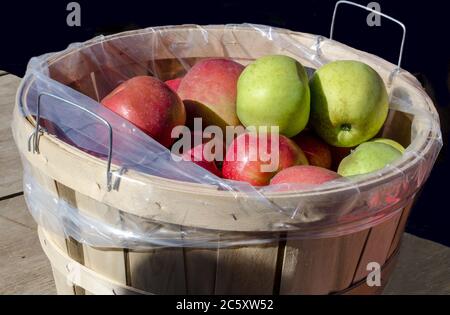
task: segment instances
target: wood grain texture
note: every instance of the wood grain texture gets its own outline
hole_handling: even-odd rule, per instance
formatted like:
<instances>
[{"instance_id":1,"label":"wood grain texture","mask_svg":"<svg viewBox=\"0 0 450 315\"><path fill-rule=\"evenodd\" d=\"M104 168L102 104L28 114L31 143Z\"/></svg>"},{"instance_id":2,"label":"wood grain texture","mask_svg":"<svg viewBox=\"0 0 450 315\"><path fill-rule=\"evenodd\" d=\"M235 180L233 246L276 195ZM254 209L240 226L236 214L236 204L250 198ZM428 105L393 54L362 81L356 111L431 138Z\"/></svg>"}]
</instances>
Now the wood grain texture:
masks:
<instances>
[{"instance_id":1,"label":"wood grain texture","mask_svg":"<svg viewBox=\"0 0 450 315\"><path fill-rule=\"evenodd\" d=\"M31 176L35 182L43 188L49 194L53 197L58 198L58 192L56 182L51 178L42 172L38 168L27 167L27 176ZM65 236L60 233L56 233L48 229L48 234L51 235L52 241L62 250L67 254L67 247L66 240Z\"/></svg>"},{"instance_id":2,"label":"wood grain texture","mask_svg":"<svg viewBox=\"0 0 450 315\"><path fill-rule=\"evenodd\" d=\"M392 217L370 229L370 230L364 250L360 258L359 262L353 281L353 283L360 281L370 273L367 269L368 263L375 262L382 266L388 258L388 254L396 232L402 213L402 211L397 211Z\"/></svg>"},{"instance_id":3,"label":"wood grain texture","mask_svg":"<svg viewBox=\"0 0 450 315\"><path fill-rule=\"evenodd\" d=\"M17 197L11 198L0 201L0 218L3 218L11 222L22 226L29 229L36 230L36 224L34 220L30 214L27 210L27 206L22 195Z\"/></svg>"},{"instance_id":4,"label":"wood grain texture","mask_svg":"<svg viewBox=\"0 0 450 315\"><path fill-rule=\"evenodd\" d=\"M203 295L214 294L215 290L216 276L218 253L217 249L184 248L184 257L186 277L186 282L187 294L196 295Z\"/></svg>"},{"instance_id":5,"label":"wood grain texture","mask_svg":"<svg viewBox=\"0 0 450 315\"><path fill-rule=\"evenodd\" d=\"M239 295L240 294L273 294L275 282L277 258L278 252L278 243L272 243L263 245L250 245L241 247L219 248L218 252L216 277L215 284L215 294Z\"/></svg>"},{"instance_id":6,"label":"wood grain texture","mask_svg":"<svg viewBox=\"0 0 450 315\"><path fill-rule=\"evenodd\" d=\"M84 264L84 260L83 245L73 238L69 236L66 240L67 252L70 257L80 264ZM67 202L71 206L75 208L77 207L77 204L75 195L75 191L66 186L56 182L57 189L59 198ZM74 285L75 295L84 295L84 289Z\"/></svg>"},{"instance_id":7,"label":"wood grain texture","mask_svg":"<svg viewBox=\"0 0 450 315\"><path fill-rule=\"evenodd\" d=\"M450 248L434 242L420 238L410 234L406 233L403 236L400 247L400 253L396 267L385 289L383 294L391 295L396 294L412 294L416 295L425 294L450 295Z\"/></svg>"},{"instance_id":8,"label":"wood grain texture","mask_svg":"<svg viewBox=\"0 0 450 315\"><path fill-rule=\"evenodd\" d=\"M152 294L186 294L185 272L182 248L156 248L145 252L129 251L128 255L129 263L130 286L146 291Z\"/></svg>"},{"instance_id":9,"label":"wood grain texture","mask_svg":"<svg viewBox=\"0 0 450 315\"><path fill-rule=\"evenodd\" d=\"M83 244L84 265L89 268L109 278L122 284L127 284L126 271L126 259L125 250L121 249L116 249L98 248ZM110 223L116 226L120 226L121 219L119 210L115 209L77 192L76 191L75 196L77 207L81 214L93 219L100 220L101 222Z\"/></svg>"},{"instance_id":10,"label":"wood grain texture","mask_svg":"<svg viewBox=\"0 0 450 315\"><path fill-rule=\"evenodd\" d=\"M67 281L67 277L56 269L52 268L52 272L55 284L56 290L58 295L76 295L75 286L71 283Z\"/></svg>"},{"instance_id":11,"label":"wood grain texture","mask_svg":"<svg viewBox=\"0 0 450 315\"><path fill-rule=\"evenodd\" d=\"M0 163L1 167L0 186L0 198L20 192L23 190L22 185L22 170L18 151L14 142L11 130L11 123L13 110L15 102L15 95L20 82L20 78L8 74L6 75L0 76Z\"/></svg>"},{"instance_id":12,"label":"wood grain texture","mask_svg":"<svg viewBox=\"0 0 450 315\"><path fill-rule=\"evenodd\" d=\"M353 285L348 289L340 293L342 295L377 295L381 294L388 283L391 275L395 268L398 258L398 251L396 251L385 263L382 267L380 274L381 275L380 286L369 286L365 278L358 283Z\"/></svg>"},{"instance_id":13,"label":"wood grain texture","mask_svg":"<svg viewBox=\"0 0 450 315\"><path fill-rule=\"evenodd\" d=\"M22 197L17 197L12 200L0 202L0 213L4 214L0 219L0 274L0 294L52 294L56 293L49 261L41 249L35 231L29 229L27 225L32 225L33 221L29 215ZM397 265L385 289L383 294L450 294L450 267L448 263L450 259L450 248L406 233L403 237Z\"/></svg>"},{"instance_id":14,"label":"wood grain texture","mask_svg":"<svg viewBox=\"0 0 450 315\"><path fill-rule=\"evenodd\" d=\"M405 229L407 221L413 205L414 203L414 197L412 197L410 202L406 205L402 212L397 228L395 232L394 238L391 245L387 255L387 258L391 257L391 256L398 248L400 244L401 239Z\"/></svg>"},{"instance_id":15,"label":"wood grain texture","mask_svg":"<svg viewBox=\"0 0 450 315\"><path fill-rule=\"evenodd\" d=\"M36 231L36 226L33 220L28 214L24 200L22 196L0 201L0 294L55 294L55 288L49 262L47 258L40 247Z\"/></svg>"},{"instance_id":16,"label":"wood grain texture","mask_svg":"<svg viewBox=\"0 0 450 315\"><path fill-rule=\"evenodd\" d=\"M368 229L349 235L333 238L298 240L288 240L286 244L280 290L280 294L326 294L342 290L348 287L352 282L355 271L368 234Z\"/></svg>"}]
</instances>

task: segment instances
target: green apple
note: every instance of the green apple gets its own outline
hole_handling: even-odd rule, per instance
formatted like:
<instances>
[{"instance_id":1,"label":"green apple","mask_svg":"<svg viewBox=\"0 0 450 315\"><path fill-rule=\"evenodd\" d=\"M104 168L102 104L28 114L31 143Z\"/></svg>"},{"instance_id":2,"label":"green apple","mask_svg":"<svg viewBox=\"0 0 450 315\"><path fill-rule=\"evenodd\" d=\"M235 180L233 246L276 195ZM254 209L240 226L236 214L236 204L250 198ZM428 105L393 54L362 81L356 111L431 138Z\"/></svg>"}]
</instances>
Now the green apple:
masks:
<instances>
[{"instance_id":1,"label":"green apple","mask_svg":"<svg viewBox=\"0 0 450 315\"><path fill-rule=\"evenodd\" d=\"M348 156L342 160L338 168L338 174L342 176L351 176L369 173L384 168L386 165L391 163L402 156L401 152L390 145L378 142L367 142L360 145Z\"/></svg>"},{"instance_id":2,"label":"green apple","mask_svg":"<svg viewBox=\"0 0 450 315\"><path fill-rule=\"evenodd\" d=\"M279 55L263 56L247 66L240 76L238 81L237 90L237 114L239 119L246 127L251 126L259 127L262 126L278 126L280 133L288 137L294 136L304 129L309 119L310 107L310 94L307 74L303 66L297 61L291 57Z\"/></svg>"},{"instance_id":3,"label":"green apple","mask_svg":"<svg viewBox=\"0 0 450 315\"><path fill-rule=\"evenodd\" d=\"M377 138L370 141L376 142L383 143L384 143L392 146L398 150L402 153L404 153L405 149L401 144L391 139L383 138Z\"/></svg>"},{"instance_id":4,"label":"green apple","mask_svg":"<svg viewBox=\"0 0 450 315\"><path fill-rule=\"evenodd\" d=\"M376 71L369 66L359 61L344 60L331 62L318 69L310 80L311 100L311 123L316 132L329 144L340 147L352 147L362 143L374 137L382 127L387 117L388 111L388 96L386 88L382 79Z\"/></svg>"}]
</instances>

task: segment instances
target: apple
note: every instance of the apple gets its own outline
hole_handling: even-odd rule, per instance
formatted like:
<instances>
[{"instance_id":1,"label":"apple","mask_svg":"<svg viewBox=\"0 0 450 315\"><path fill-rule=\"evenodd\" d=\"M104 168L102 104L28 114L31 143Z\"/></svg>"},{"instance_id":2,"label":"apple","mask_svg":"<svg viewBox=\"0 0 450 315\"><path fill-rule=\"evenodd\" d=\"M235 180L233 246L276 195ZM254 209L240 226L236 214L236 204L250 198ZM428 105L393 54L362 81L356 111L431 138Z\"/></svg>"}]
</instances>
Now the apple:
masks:
<instances>
[{"instance_id":1,"label":"apple","mask_svg":"<svg viewBox=\"0 0 450 315\"><path fill-rule=\"evenodd\" d=\"M311 133L303 131L292 139L302 150L305 154L308 160L310 165L316 166L328 169L330 169L332 165L332 158L330 149L328 144L327 144L317 137Z\"/></svg>"},{"instance_id":2,"label":"apple","mask_svg":"<svg viewBox=\"0 0 450 315\"><path fill-rule=\"evenodd\" d=\"M186 161L191 161L196 164L209 171L215 175L221 178L221 172L218 168L215 162L215 158L212 151L207 144L212 142L206 142L208 143L203 143L193 147L182 155L182 159Z\"/></svg>"},{"instance_id":3,"label":"apple","mask_svg":"<svg viewBox=\"0 0 450 315\"><path fill-rule=\"evenodd\" d=\"M335 172L324 168L310 165L297 165L285 169L276 174L271 180L270 183L271 185L282 184L297 184L316 185L320 184L340 178L341 176Z\"/></svg>"},{"instance_id":4,"label":"apple","mask_svg":"<svg viewBox=\"0 0 450 315\"><path fill-rule=\"evenodd\" d=\"M391 139L383 138L377 138L370 141L384 143L392 146L398 150L402 153L404 153L405 149L401 144Z\"/></svg>"},{"instance_id":5,"label":"apple","mask_svg":"<svg viewBox=\"0 0 450 315\"><path fill-rule=\"evenodd\" d=\"M272 177L281 170L292 166L302 164L307 165L308 161L301 149L291 140L285 136L279 135L278 141L277 152L272 152L272 145L275 146L273 135L267 133L263 139L261 134L251 133L244 133L235 138L227 150L222 169L223 177L229 179L247 182L255 186L261 186L268 185Z\"/></svg>"},{"instance_id":6,"label":"apple","mask_svg":"<svg viewBox=\"0 0 450 315\"><path fill-rule=\"evenodd\" d=\"M237 114L240 120L246 127L251 126L278 126L280 133L288 137L294 136L304 129L308 122L310 111L310 94L307 74L303 66L297 61L291 57L279 55L263 56L247 66L239 78L237 89Z\"/></svg>"},{"instance_id":7,"label":"apple","mask_svg":"<svg viewBox=\"0 0 450 315\"><path fill-rule=\"evenodd\" d=\"M359 61L343 60L328 63L317 70L310 81L311 97L311 124L320 137L333 146L344 147L350 147L358 145L374 137L379 131L387 118L388 110L388 96L386 88L382 79L376 71L369 66Z\"/></svg>"},{"instance_id":8,"label":"apple","mask_svg":"<svg viewBox=\"0 0 450 315\"><path fill-rule=\"evenodd\" d=\"M182 79L183 78L177 78L173 79L165 81L166 84L175 92L177 92Z\"/></svg>"},{"instance_id":9,"label":"apple","mask_svg":"<svg viewBox=\"0 0 450 315\"><path fill-rule=\"evenodd\" d=\"M369 173L383 168L402 156L401 152L390 145L378 142L367 142L360 145L348 156L341 161L337 172L342 176L351 176Z\"/></svg>"},{"instance_id":10,"label":"apple","mask_svg":"<svg viewBox=\"0 0 450 315\"><path fill-rule=\"evenodd\" d=\"M188 125L193 125L193 118L202 118L203 125L208 126L212 125L221 127L225 131L226 126L236 126L241 124L236 114L236 97L237 81L244 68L241 64L225 58L213 58L199 61L190 69L181 81L178 90L178 94L186 106Z\"/></svg>"},{"instance_id":11,"label":"apple","mask_svg":"<svg viewBox=\"0 0 450 315\"><path fill-rule=\"evenodd\" d=\"M137 76L122 83L101 101L102 104L111 110L132 123L141 130L166 147L170 147L174 140L171 136L172 129L176 126L180 125L184 125L186 117L185 109L183 103L173 90L163 82L153 77L147 76Z\"/></svg>"}]
</instances>

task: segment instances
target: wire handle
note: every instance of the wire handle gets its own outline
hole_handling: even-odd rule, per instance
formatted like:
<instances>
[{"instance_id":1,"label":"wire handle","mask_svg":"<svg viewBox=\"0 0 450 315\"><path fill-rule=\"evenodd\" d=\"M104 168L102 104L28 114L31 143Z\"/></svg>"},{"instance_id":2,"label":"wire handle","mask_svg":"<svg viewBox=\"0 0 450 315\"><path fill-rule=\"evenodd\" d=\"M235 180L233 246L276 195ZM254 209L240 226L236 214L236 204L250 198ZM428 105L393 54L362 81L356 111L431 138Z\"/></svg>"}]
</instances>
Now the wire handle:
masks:
<instances>
[{"instance_id":1,"label":"wire handle","mask_svg":"<svg viewBox=\"0 0 450 315\"><path fill-rule=\"evenodd\" d=\"M403 32L400 48L399 56L397 65L396 72L400 71L402 58L403 54L405 40L406 34L406 28L404 24L398 20L390 16L378 11L356 3L349 1L343 0L341 0L336 3L333 14L331 26L330 31L330 35L329 37L331 41L333 38L334 28L337 10L339 5L342 4L346 4L357 7L376 14L386 18L396 23L402 28Z\"/></svg>"},{"instance_id":2,"label":"wire handle","mask_svg":"<svg viewBox=\"0 0 450 315\"><path fill-rule=\"evenodd\" d=\"M31 134L28 140L28 150L33 152L39 154L39 137L42 130L40 123L40 114L41 100L43 96L50 97L63 102L67 104L77 108L87 113L95 118L104 124L108 129L109 134L108 145L107 173L106 175L107 183L107 190L111 192L112 186L112 174L111 170L112 158L113 132L111 125L105 119L89 110L77 104L55 95L50 93L45 92L41 92L38 96L35 131Z\"/></svg>"}]
</instances>

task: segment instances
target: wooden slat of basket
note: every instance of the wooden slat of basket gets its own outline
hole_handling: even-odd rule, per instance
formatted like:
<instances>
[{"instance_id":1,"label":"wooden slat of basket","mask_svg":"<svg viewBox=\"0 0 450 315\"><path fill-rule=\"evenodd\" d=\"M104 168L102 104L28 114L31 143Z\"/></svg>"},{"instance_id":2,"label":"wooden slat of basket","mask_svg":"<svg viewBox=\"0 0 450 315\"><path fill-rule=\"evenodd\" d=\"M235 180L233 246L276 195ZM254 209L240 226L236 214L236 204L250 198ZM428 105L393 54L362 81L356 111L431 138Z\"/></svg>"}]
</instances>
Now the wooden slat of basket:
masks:
<instances>
[{"instance_id":1,"label":"wooden slat of basket","mask_svg":"<svg viewBox=\"0 0 450 315\"><path fill-rule=\"evenodd\" d=\"M415 196L413 196L412 198L411 196L411 201L406 205L402 212L400 220L394 236L394 238L391 245L387 255L388 259L392 256L395 251L399 248L400 242L405 229L406 224L411 210L414 203Z\"/></svg>"},{"instance_id":2,"label":"wooden slat of basket","mask_svg":"<svg viewBox=\"0 0 450 315\"><path fill-rule=\"evenodd\" d=\"M368 230L364 230L356 233L343 236L330 238L298 240L293 239L287 241L285 251L280 290L280 294L327 294L345 289L352 283L353 278L358 262L360 256L367 238Z\"/></svg>"},{"instance_id":3,"label":"wooden slat of basket","mask_svg":"<svg viewBox=\"0 0 450 315\"><path fill-rule=\"evenodd\" d=\"M53 270L57 271L61 275L57 275L59 284L63 284L66 283L70 288L70 286L83 288L83 294L87 291L94 294L105 295L146 295L149 293L119 283L102 275L102 274L95 272L72 259L57 247L48 236L47 231L41 228L38 228L38 233L42 248L49 259L51 261ZM66 288L66 294L72 294L68 288Z\"/></svg>"},{"instance_id":4,"label":"wooden slat of basket","mask_svg":"<svg viewBox=\"0 0 450 315\"><path fill-rule=\"evenodd\" d=\"M28 174L48 193L54 197L59 198L59 192L57 183L51 178L37 168L32 167L28 167L27 170ZM47 234L48 236L57 247L66 254L69 255L71 254L79 259L80 253L79 253L77 245L74 244L73 240L66 239L65 236L59 234L48 229ZM62 274L53 268L52 268L56 287L58 294L67 295L82 294L83 292L79 287L71 286ZM61 192L65 189L61 187ZM66 191L67 195L70 194Z\"/></svg>"},{"instance_id":5,"label":"wooden slat of basket","mask_svg":"<svg viewBox=\"0 0 450 315\"><path fill-rule=\"evenodd\" d=\"M353 281L354 283L360 281L367 276L370 271L367 270L368 263L375 262L382 266L386 261L388 257L388 253L392 243L402 214L402 210L398 211L388 219L370 229L369 235L358 265Z\"/></svg>"},{"instance_id":6,"label":"wooden slat of basket","mask_svg":"<svg viewBox=\"0 0 450 315\"><path fill-rule=\"evenodd\" d=\"M127 284L126 273L126 268L124 249L102 249L85 245L83 247L85 263L83 264L90 269L99 273L109 278L122 284Z\"/></svg>"},{"instance_id":7,"label":"wooden slat of basket","mask_svg":"<svg viewBox=\"0 0 450 315\"><path fill-rule=\"evenodd\" d=\"M126 269L126 254L124 249L115 249L97 248L83 244L84 264L88 268L101 274L117 282L125 285L127 284ZM105 223L112 222L110 223L116 226L121 222L119 210L115 209L77 192L76 193L77 208L82 214Z\"/></svg>"},{"instance_id":8,"label":"wooden slat of basket","mask_svg":"<svg viewBox=\"0 0 450 315\"><path fill-rule=\"evenodd\" d=\"M210 249L192 248L186 247L184 250L184 258L186 278L186 284L187 294L194 295L210 295L215 293L215 289L218 249Z\"/></svg>"},{"instance_id":9,"label":"wooden slat of basket","mask_svg":"<svg viewBox=\"0 0 450 315\"><path fill-rule=\"evenodd\" d=\"M130 250L128 253L128 271L130 278L130 285L135 288L154 294L186 294L185 271L184 265L183 248L164 248L158 247L158 248L146 250L145 252L134 251Z\"/></svg>"},{"instance_id":10,"label":"wooden slat of basket","mask_svg":"<svg viewBox=\"0 0 450 315\"><path fill-rule=\"evenodd\" d=\"M67 251L69 256L80 264L84 264L84 260L83 245L73 238L69 236L66 240ZM60 183L56 182L57 189L59 198L67 202L68 204L76 209L77 207L76 199L75 195L75 191L64 185ZM84 295L84 289L78 286L74 286L75 294L78 295Z\"/></svg>"},{"instance_id":11,"label":"wooden slat of basket","mask_svg":"<svg viewBox=\"0 0 450 315\"><path fill-rule=\"evenodd\" d=\"M377 295L382 293L387 284L391 274L394 269L397 262L398 256L398 250L393 253L393 254L384 264L381 269L381 286L375 286L369 287L367 283L366 279L363 279L359 282L353 285L349 288L341 292L337 292L337 294L342 295Z\"/></svg>"},{"instance_id":12,"label":"wooden slat of basket","mask_svg":"<svg viewBox=\"0 0 450 315\"><path fill-rule=\"evenodd\" d=\"M217 269L215 283L215 294L221 295L226 294L234 295L235 294L273 294L277 267L278 247L278 242L261 245L248 245L240 247L225 248L218 248Z\"/></svg>"},{"instance_id":13,"label":"wooden slat of basket","mask_svg":"<svg viewBox=\"0 0 450 315\"><path fill-rule=\"evenodd\" d=\"M59 295L75 295L74 285L73 284L68 282L67 276L61 273L53 267L52 268L53 276L58 296Z\"/></svg>"},{"instance_id":14,"label":"wooden slat of basket","mask_svg":"<svg viewBox=\"0 0 450 315\"><path fill-rule=\"evenodd\" d=\"M55 181L37 168L31 167L27 167L27 171L29 175L33 177L33 180L49 194L53 197L58 198L58 193ZM67 254L67 247L66 240L64 236L53 232L49 229L48 232L52 239L55 244L62 250Z\"/></svg>"}]
</instances>

